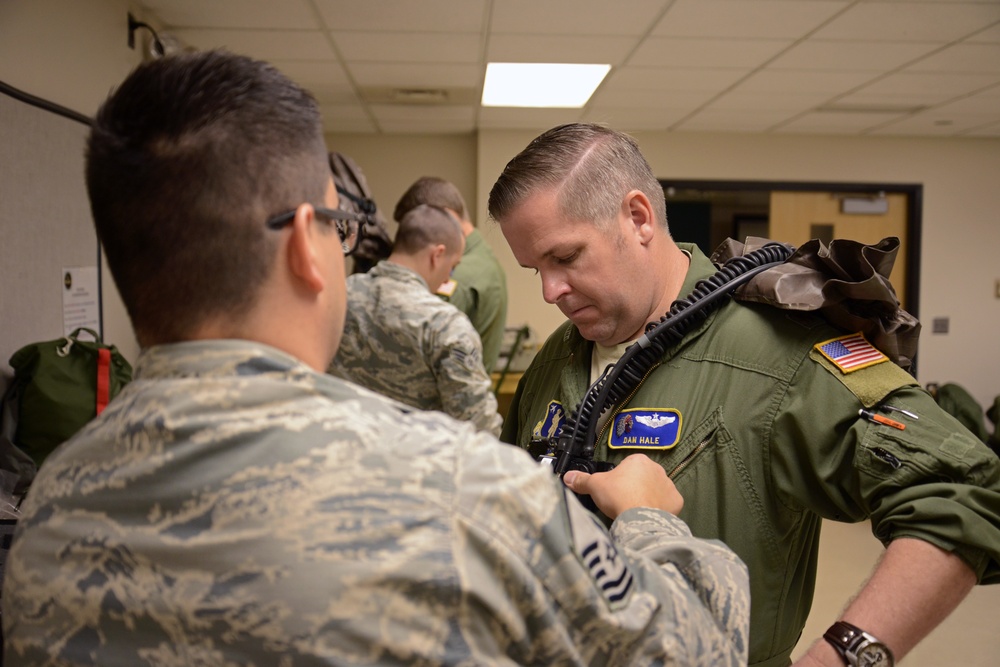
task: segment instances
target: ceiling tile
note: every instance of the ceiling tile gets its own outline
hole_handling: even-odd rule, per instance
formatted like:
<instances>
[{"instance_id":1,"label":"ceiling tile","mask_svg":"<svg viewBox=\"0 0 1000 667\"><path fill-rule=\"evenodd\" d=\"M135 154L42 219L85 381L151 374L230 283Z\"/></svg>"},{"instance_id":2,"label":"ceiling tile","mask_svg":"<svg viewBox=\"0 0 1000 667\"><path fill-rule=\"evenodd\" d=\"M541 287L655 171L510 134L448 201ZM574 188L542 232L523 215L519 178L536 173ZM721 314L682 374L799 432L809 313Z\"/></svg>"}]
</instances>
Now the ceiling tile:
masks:
<instances>
[{"instance_id":1,"label":"ceiling tile","mask_svg":"<svg viewBox=\"0 0 1000 667\"><path fill-rule=\"evenodd\" d=\"M342 57L348 62L360 61L373 62L417 63L478 63L480 59L480 39L477 33L453 33L444 38L441 33L418 32L342 32L336 31L332 33L334 41Z\"/></svg>"},{"instance_id":2,"label":"ceiling tile","mask_svg":"<svg viewBox=\"0 0 1000 667\"><path fill-rule=\"evenodd\" d=\"M742 110L718 110L706 109L687 119L672 129L678 130L762 132L788 119L789 115L780 111Z\"/></svg>"},{"instance_id":3,"label":"ceiling tile","mask_svg":"<svg viewBox=\"0 0 1000 667\"><path fill-rule=\"evenodd\" d=\"M728 67L741 69L754 68L759 66L775 56L791 44L788 40L699 39L661 37L650 37L643 41L629 61L629 65L648 66L662 66L696 68L724 68Z\"/></svg>"},{"instance_id":4,"label":"ceiling tile","mask_svg":"<svg viewBox=\"0 0 1000 667\"><path fill-rule=\"evenodd\" d=\"M542 37L538 35L510 34L490 34L486 58L490 62L588 63L598 63L616 65L622 64L637 42L634 37L605 36L597 40L591 37L568 35L553 35Z\"/></svg>"},{"instance_id":5,"label":"ceiling tile","mask_svg":"<svg viewBox=\"0 0 1000 667\"><path fill-rule=\"evenodd\" d=\"M608 89L615 92L641 90L674 92L693 91L717 92L728 88L750 73L750 69L720 68L687 69L677 68L660 68L627 66L612 70L609 76L601 86L601 90Z\"/></svg>"},{"instance_id":6,"label":"ceiling tile","mask_svg":"<svg viewBox=\"0 0 1000 667\"><path fill-rule=\"evenodd\" d=\"M586 111L580 120L586 122L601 123L625 132L640 131L666 130L685 116L686 112L680 110L637 108L615 108L597 107Z\"/></svg>"},{"instance_id":7,"label":"ceiling tile","mask_svg":"<svg viewBox=\"0 0 1000 667\"><path fill-rule=\"evenodd\" d=\"M324 132L329 133L377 132L377 128L371 118L360 105L321 105L320 110L324 124Z\"/></svg>"},{"instance_id":8,"label":"ceiling tile","mask_svg":"<svg viewBox=\"0 0 1000 667\"><path fill-rule=\"evenodd\" d=\"M751 3L744 0L676 0L650 34L658 36L693 37L778 38L796 38L816 28L851 3L840 0L822 0L814 2L803 2L799 0L755 0Z\"/></svg>"},{"instance_id":9,"label":"ceiling tile","mask_svg":"<svg viewBox=\"0 0 1000 667\"><path fill-rule=\"evenodd\" d=\"M399 105L378 104L370 106L370 110L379 122L388 121L399 121L412 120L421 122L438 120L443 121L467 121L471 123L475 116L475 108L468 106L416 105Z\"/></svg>"},{"instance_id":10,"label":"ceiling tile","mask_svg":"<svg viewBox=\"0 0 1000 667\"><path fill-rule=\"evenodd\" d=\"M483 71L478 65L468 64L409 64L356 63L348 65L348 70L360 86L365 87L377 86L410 88L415 87L467 87L476 88L480 85Z\"/></svg>"},{"instance_id":11,"label":"ceiling tile","mask_svg":"<svg viewBox=\"0 0 1000 667\"><path fill-rule=\"evenodd\" d=\"M380 124L381 129L386 133L393 134L466 134L471 133L476 129L473 121L462 122L429 120L427 121L390 121Z\"/></svg>"},{"instance_id":12,"label":"ceiling tile","mask_svg":"<svg viewBox=\"0 0 1000 667\"><path fill-rule=\"evenodd\" d=\"M962 133L962 136L990 138L1000 138L1000 123L995 124L973 129Z\"/></svg>"},{"instance_id":13,"label":"ceiling tile","mask_svg":"<svg viewBox=\"0 0 1000 667\"><path fill-rule=\"evenodd\" d=\"M481 127L492 128L533 129L545 130L561 124L575 122L579 120L584 112L580 109L522 109L499 107L484 107L479 110L479 122Z\"/></svg>"},{"instance_id":14,"label":"ceiling tile","mask_svg":"<svg viewBox=\"0 0 1000 667\"><path fill-rule=\"evenodd\" d=\"M482 29L486 11L486 0L391 0L313 0L329 30L394 31L463 32L479 33Z\"/></svg>"},{"instance_id":15,"label":"ceiling tile","mask_svg":"<svg viewBox=\"0 0 1000 667\"><path fill-rule=\"evenodd\" d=\"M343 68L337 62L299 61L275 61L274 65L299 84L311 90L337 90L350 89L350 82Z\"/></svg>"},{"instance_id":16,"label":"ceiling tile","mask_svg":"<svg viewBox=\"0 0 1000 667\"><path fill-rule=\"evenodd\" d=\"M713 93L709 91L675 91L663 90L649 91L637 90L621 91L607 90L602 87L593 97L587 108L598 107L612 109L632 108L658 110L694 110L709 101L712 97Z\"/></svg>"},{"instance_id":17,"label":"ceiling tile","mask_svg":"<svg viewBox=\"0 0 1000 667\"><path fill-rule=\"evenodd\" d=\"M982 116L955 116L948 114L941 114L936 110L914 115L872 130L870 134L887 135L910 135L917 134L927 136L951 136L1000 122L1000 116L996 115Z\"/></svg>"},{"instance_id":18,"label":"ceiling tile","mask_svg":"<svg viewBox=\"0 0 1000 667\"><path fill-rule=\"evenodd\" d=\"M466 132L477 127L543 130L558 123L585 118L631 129L694 130L995 137L1000 104L1000 0L480 0L135 0L136 11L167 35L199 48L221 47L270 61L315 95L333 132L429 133ZM585 110L478 108L485 61L608 62L614 67ZM395 106L396 89L446 89L454 107ZM902 115L860 114L871 106L918 109ZM816 113L833 105L855 113Z\"/></svg>"},{"instance_id":19,"label":"ceiling tile","mask_svg":"<svg viewBox=\"0 0 1000 667\"><path fill-rule=\"evenodd\" d=\"M974 44L964 43L949 47L931 55L907 67L903 71L912 72L929 72L1000 73L1000 43L994 44Z\"/></svg>"},{"instance_id":20,"label":"ceiling tile","mask_svg":"<svg viewBox=\"0 0 1000 667\"><path fill-rule=\"evenodd\" d=\"M979 74L927 73L901 72L884 77L858 90L855 94L874 97L900 95L919 96L933 104L940 103L958 95L970 94L997 84L1000 80L1000 75Z\"/></svg>"},{"instance_id":21,"label":"ceiling tile","mask_svg":"<svg viewBox=\"0 0 1000 667\"><path fill-rule=\"evenodd\" d=\"M818 31L814 36L820 39L835 39L877 41L927 41L950 42L961 39L1000 20L1000 3L975 4L970 3L898 2L871 2L856 4Z\"/></svg>"},{"instance_id":22,"label":"ceiling tile","mask_svg":"<svg viewBox=\"0 0 1000 667\"><path fill-rule=\"evenodd\" d=\"M854 89L871 81L876 74L869 72L836 72L824 71L774 70L767 69L755 73L743 80L734 90L741 92L748 92L778 94L796 94L805 92L822 93L828 97L832 97Z\"/></svg>"},{"instance_id":23,"label":"ceiling tile","mask_svg":"<svg viewBox=\"0 0 1000 667\"><path fill-rule=\"evenodd\" d=\"M647 31L647 27L671 4L671 0L584 0L504 0L492 3L491 31L498 33L601 35L642 35Z\"/></svg>"},{"instance_id":24,"label":"ceiling tile","mask_svg":"<svg viewBox=\"0 0 1000 667\"><path fill-rule=\"evenodd\" d=\"M967 39L967 42L972 43L1000 43L1000 22L998 24L974 34Z\"/></svg>"},{"instance_id":25,"label":"ceiling tile","mask_svg":"<svg viewBox=\"0 0 1000 667\"><path fill-rule=\"evenodd\" d=\"M818 111L804 114L778 127L774 131L787 132L825 132L839 133L864 131L902 117L902 114L867 113L859 112L824 112Z\"/></svg>"},{"instance_id":26,"label":"ceiling tile","mask_svg":"<svg viewBox=\"0 0 1000 667\"><path fill-rule=\"evenodd\" d=\"M788 94L777 96L771 93L734 91L723 95L708 105L707 109L718 110L782 111L789 115L804 112L821 105L829 99L829 95L821 92Z\"/></svg>"},{"instance_id":27,"label":"ceiling tile","mask_svg":"<svg viewBox=\"0 0 1000 667\"><path fill-rule=\"evenodd\" d=\"M216 28L306 29L316 29L315 20L307 0L283 0L279 3L272 0L137 0L139 5L153 11L166 29L179 27Z\"/></svg>"},{"instance_id":28,"label":"ceiling tile","mask_svg":"<svg viewBox=\"0 0 1000 667\"><path fill-rule=\"evenodd\" d=\"M817 40L813 39L797 44L768 64L768 69L873 71L883 71L894 70L935 50L940 48L941 44L930 42L870 42Z\"/></svg>"},{"instance_id":29,"label":"ceiling tile","mask_svg":"<svg viewBox=\"0 0 1000 667\"><path fill-rule=\"evenodd\" d=\"M200 49L225 48L230 51L267 61L282 60L335 60L336 56L322 32L315 30L269 30L185 29L172 33L187 44Z\"/></svg>"}]
</instances>

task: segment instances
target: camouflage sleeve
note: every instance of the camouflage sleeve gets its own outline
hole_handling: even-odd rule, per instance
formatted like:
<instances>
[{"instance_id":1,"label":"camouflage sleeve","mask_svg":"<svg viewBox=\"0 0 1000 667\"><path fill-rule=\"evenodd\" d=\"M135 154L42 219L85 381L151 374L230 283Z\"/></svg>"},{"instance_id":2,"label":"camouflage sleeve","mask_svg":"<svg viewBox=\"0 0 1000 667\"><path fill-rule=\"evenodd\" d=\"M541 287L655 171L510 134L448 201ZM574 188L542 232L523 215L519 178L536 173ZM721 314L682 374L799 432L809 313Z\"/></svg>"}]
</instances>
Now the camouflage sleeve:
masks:
<instances>
[{"instance_id":1,"label":"camouflage sleeve","mask_svg":"<svg viewBox=\"0 0 1000 667\"><path fill-rule=\"evenodd\" d=\"M731 549L720 541L695 539L683 521L667 513L647 508L635 508L622 513L611 526L611 534L616 543L661 565L675 567L684 575L732 645L745 652L748 648L748 627L750 594L747 568Z\"/></svg>"},{"instance_id":2,"label":"camouflage sleeve","mask_svg":"<svg viewBox=\"0 0 1000 667\"><path fill-rule=\"evenodd\" d=\"M466 315L454 310L452 316L439 321L440 328L436 331L433 343L432 364L443 406L443 411L455 418L473 423L477 429L495 436L499 435L503 418L499 415L497 401L491 390L491 381L483 366L481 341Z\"/></svg>"},{"instance_id":3,"label":"camouflage sleeve","mask_svg":"<svg viewBox=\"0 0 1000 667\"><path fill-rule=\"evenodd\" d=\"M482 612L491 625L466 634L481 644L475 648L480 655L505 654L520 664L690 665L695 666L746 665L750 591L746 568L728 548L717 542L693 538L682 520L656 510L634 510L622 516L613 527L615 538L548 472L515 447L494 447L476 452L460 475L457 538L462 548L455 558L471 599L468 606Z\"/></svg>"}]
</instances>

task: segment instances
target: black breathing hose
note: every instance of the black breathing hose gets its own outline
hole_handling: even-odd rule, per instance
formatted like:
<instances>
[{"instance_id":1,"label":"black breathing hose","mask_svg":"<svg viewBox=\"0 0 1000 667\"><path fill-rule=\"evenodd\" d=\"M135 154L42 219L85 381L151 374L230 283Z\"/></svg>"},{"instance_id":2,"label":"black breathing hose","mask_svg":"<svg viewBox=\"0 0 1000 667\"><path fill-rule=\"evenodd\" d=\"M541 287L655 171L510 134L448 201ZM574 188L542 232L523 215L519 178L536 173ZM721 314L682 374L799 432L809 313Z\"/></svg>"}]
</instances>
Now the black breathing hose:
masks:
<instances>
[{"instance_id":1,"label":"black breathing hose","mask_svg":"<svg viewBox=\"0 0 1000 667\"><path fill-rule=\"evenodd\" d=\"M596 426L601 414L627 397L641 382L646 373L661 359L668 348L677 343L693 328L705 320L708 316L732 291L759 273L786 261L795 250L788 245L773 242L745 255L731 258L715 274L698 282L693 292L686 297L675 301L666 315L657 323L649 323L644 334L632 345L628 347L622 357L591 385L576 411L568 417L564 425L553 468L555 473L561 475L567 471L574 456L592 460L596 444Z\"/></svg>"}]
</instances>

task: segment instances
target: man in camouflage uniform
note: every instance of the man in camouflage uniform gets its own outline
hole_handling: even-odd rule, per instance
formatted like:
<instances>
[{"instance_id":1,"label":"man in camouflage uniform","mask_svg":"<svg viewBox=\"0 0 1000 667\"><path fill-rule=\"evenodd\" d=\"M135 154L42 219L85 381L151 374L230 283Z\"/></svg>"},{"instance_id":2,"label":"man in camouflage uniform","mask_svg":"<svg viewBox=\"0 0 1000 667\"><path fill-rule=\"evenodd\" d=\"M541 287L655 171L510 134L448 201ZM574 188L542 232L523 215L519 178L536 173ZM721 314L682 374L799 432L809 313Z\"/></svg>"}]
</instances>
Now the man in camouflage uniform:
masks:
<instances>
[{"instance_id":1,"label":"man in camouflage uniform","mask_svg":"<svg viewBox=\"0 0 1000 667\"><path fill-rule=\"evenodd\" d=\"M693 538L676 514L683 501L657 465L642 456L629 458L614 473L566 475L566 484L591 496L614 523L609 534L550 473L522 452L443 414L410 411L393 401L323 373L336 351L345 310L344 256L357 247L357 219L338 210L315 101L274 69L246 58L213 52L173 56L141 65L100 109L88 143L87 182L95 225L142 348L134 380L98 418L49 457L28 493L8 562L2 603L6 665L652 665L738 665L745 662L748 600L746 569L722 544Z\"/></svg>"},{"instance_id":2,"label":"man in camouflage uniform","mask_svg":"<svg viewBox=\"0 0 1000 667\"><path fill-rule=\"evenodd\" d=\"M497 436L502 424L489 377L483 366L481 342L469 319L455 307L433 296L431 287L444 281L461 259L465 241L457 220L444 209L423 204L408 212L400 222L390 256L366 273L352 275L347 279L348 305L343 337L337 354L329 370L335 375L417 408L442 411Z\"/></svg>"},{"instance_id":3,"label":"man in camouflage uniform","mask_svg":"<svg viewBox=\"0 0 1000 667\"><path fill-rule=\"evenodd\" d=\"M507 311L507 290L505 274L489 245L476 228L461 194L456 186L445 179L425 176L415 181L399 200L394 211L394 218L398 223L408 211L421 204L428 204L446 209L459 219L466 243L461 262L442 285L432 286L437 295L466 313L482 340L484 366L489 374L493 371L502 347Z\"/></svg>"}]
</instances>

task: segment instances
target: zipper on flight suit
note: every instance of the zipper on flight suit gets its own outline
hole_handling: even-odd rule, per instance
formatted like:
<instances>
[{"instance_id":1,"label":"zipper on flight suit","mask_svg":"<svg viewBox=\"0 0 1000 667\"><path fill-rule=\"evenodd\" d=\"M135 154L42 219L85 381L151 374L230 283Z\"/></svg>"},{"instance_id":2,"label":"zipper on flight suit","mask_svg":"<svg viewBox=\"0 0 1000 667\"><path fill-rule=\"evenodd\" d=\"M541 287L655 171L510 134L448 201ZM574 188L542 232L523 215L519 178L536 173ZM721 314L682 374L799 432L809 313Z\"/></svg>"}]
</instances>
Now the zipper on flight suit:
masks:
<instances>
[{"instance_id":1,"label":"zipper on flight suit","mask_svg":"<svg viewBox=\"0 0 1000 667\"><path fill-rule=\"evenodd\" d=\"M870 450L872 454L881 460L887 463L895 470L897 470L902 467L901 461L891 453L880 447L875 447Z\"/></svg>"},{"instance_id":2,"label":"zipper on flight suit","mask_svg":"<svg viewBox=\"0 0 1000 667\"><path fill-rule=\"evenodd\" d=\"M596 442L600 442L603 438L608 428L613 422L614 418L634 396L650 373L663 362L658 362L648 370L637 385L624 401L622 401L617 409L607 419L598 437ZM699 454L710 444L710 438L707 438L701 442L680 462L671 470L667 473L669 478L673 479L675 475L680 473Z\"/></svg>"},{"instance_id":3,"label":"zipper on flight suit","mask_svg":"<svg viewBox=\"0 0 1000 667\"><path fill-rule=\"evenodd\" d=\"M672 470L668 472L668 477L672 479L691 463L691 461L703 450L707 447L710 442L710 438L707 438L701 442L689 453L685 456L683 460L676 465Z\"/></svg>"},{"instance_id":4,"label":"zipper on flight suit","mask_svg":"<svg viewBox=\"0 0 1000 667\"><path fill-rule=\"evenodd\" d=\"M658 362L647 370L639 382L628 396L624 400L620 402L616 410L609 415L595 441L595 445L602 440L609 426L613 423L614 419L624 408L634 396L651 372L657 368L663 362Z\"/></svg>"}]
</instances>

